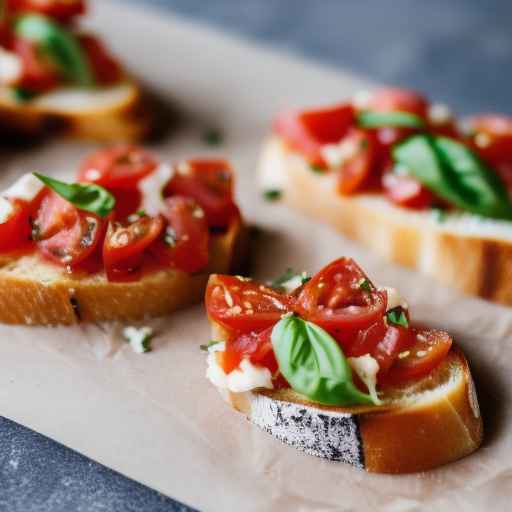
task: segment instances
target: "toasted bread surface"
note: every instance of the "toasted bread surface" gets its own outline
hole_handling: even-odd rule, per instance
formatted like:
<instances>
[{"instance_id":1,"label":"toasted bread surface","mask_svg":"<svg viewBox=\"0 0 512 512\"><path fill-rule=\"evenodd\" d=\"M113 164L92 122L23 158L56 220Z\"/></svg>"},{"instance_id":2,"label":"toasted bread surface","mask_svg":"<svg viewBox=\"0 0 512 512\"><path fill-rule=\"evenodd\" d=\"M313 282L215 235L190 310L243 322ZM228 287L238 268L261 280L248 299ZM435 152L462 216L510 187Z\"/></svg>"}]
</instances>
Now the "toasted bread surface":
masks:
<instances>
[{"instance_id":1,"label":"toasted bread surface","mask_svg":"<svg viewBox=\"0 0 512 512\"><path fill-rule=\"evenodd\" d=\"M259 172L282 188L283 198L287 204L331 225L346 236L360 242L391 261L416 269L466 293L476 295L500 303L512 305L512 222L480 219L470 214L451 215L443 222L438 222L430 212L417 212L393 206L381 195L362 194L348 197L338 194L335 177L332 173L324 175L312 172L301 157L291 152L279 138L272 138L265 144Z\"/></svg>"},{"instance_id":2,"label":"toasted bread surface","mask_svg":"<svg viewBox=\"0 0 512 512\"><path fill-rule=\"evenodd\" d=\"M211 272L228 272L245 252L245 230L241 220L234 221L226 233L212 236L210 247L210 262L205 270L193 275L174 269L160 270L152 272L133 282L119 283L108 282L104 272L80 276L67 274L64 269L42 260L40 256L33 254L22 256L3 256L0 260L0 322L11 324L48 325L115 320L129 321L142 319L148 316L159 316L198 302L202 299L208 277Z\"/></svg>"},{"instance_id":3,"label":"toasted bread surface","mask_svg":"<svg viewBox=\"0 0 512 512\"><path fill-rule=\"evenodd\" d=\"M21 104L13 99L7 89L0 89L0 133L5 133L10 136L40 137L52 133L58 133L70 137L107 143L120 141L135 142L144 139L152 129L152 115L145 103L144 96L138 85L129 79L118 85L89 91L73 88L56 90L26 103Z\"/></svg>"}]
</instances>

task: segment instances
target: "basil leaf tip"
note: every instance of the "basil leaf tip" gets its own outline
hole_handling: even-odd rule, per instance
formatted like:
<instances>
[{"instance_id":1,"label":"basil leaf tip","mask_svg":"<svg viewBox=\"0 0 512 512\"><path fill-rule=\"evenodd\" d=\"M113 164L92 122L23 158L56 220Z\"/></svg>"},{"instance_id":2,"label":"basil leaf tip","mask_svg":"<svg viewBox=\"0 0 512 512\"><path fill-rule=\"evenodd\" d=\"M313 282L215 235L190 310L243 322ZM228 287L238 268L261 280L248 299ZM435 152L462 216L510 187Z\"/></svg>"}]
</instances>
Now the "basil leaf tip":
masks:
<instances>
[{"instance_id":1,"label":"basil leaf tip","mask_svg":"<svg viewBox=\"0 0 512 512\"><path fill-rule=\"evenodd\" d=\"M74 205L79 209L93 213L101 217L105 217L111 213L115 206L116 201L113 195L107 189L95 184L84 184L78 183L68 184L59 180L37 173L32 173L43 183L59 195Z\"/></svg>"},{"instance_id":2,"label":"basil leaf tip","mask_svg":"<svg viewBox=\"0 0 512 512\"><path fill-rule=\"evenodd\" d=\"M409 322L406 314L404 310L401 306L397 306L386 313L386 318L387 322L393 325L404 327L406 328L409 327Z\"/></svg>"},{"instance_id":3,"label":"basil leaf tip","mask_svg":"<svg viewBox=\"0 0 512 512\"><path fill-rule=\"evenodd\" d=\"M412 113L403 111L385 112L372 111L368 110L363 110L357 114L357 123L362 128L370 128L397 127L420 129L425 128L425 123L422 118Z\"/></svg>"},{"instance_id":4,"label":"basil leaf tip","mask_svg":"<svg viewBox=\"0 0 512 512\"><path fill-rule=\"evenodd\" d=\"M362 392L354 385L352 378L352 371L341 349L334 339L324 330L318 326L295 316L284 316L273 328L271 338L274 351L279 366L279 370L294 390L315 402L326 405L341 406L347 406L363 404L377 405L370 395Z\"/></svg>"}]
</instances>

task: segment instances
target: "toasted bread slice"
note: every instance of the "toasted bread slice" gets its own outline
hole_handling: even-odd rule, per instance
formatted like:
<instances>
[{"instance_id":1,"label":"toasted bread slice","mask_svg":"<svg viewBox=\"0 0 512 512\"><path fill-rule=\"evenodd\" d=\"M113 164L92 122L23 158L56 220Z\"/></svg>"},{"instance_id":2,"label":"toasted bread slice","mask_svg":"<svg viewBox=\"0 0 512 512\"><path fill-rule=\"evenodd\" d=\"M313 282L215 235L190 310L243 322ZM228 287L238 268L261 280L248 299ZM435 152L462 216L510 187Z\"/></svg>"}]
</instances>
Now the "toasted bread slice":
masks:
<instances>
[{"instance_id":1,"label":"toasted bread slice","mask_svg":"<svg viewBox=\"0 0 512 512\"><path fill-rule=\"evenodd\" d=\"M360 194L349 197L338 194L335 173L323 174L313 172L302 158L288 149L279 138L275 137L266 142L260 166L260 174L265 188L281 189L283 199L287 204L329 224L348 237L360 242L391 261L417 269L465 293L476 295L504 304L512 305L512 222L487 219L465 213L450 213L441 223L431 212L417 212L394 206L379 194Z\"/></svg>"},{"instance_id":2,"label":"toasted bread slice","mask_svg":"<svg viewBox=\"0 0 512 512\"><path fill-rule=\"evenodd\" d=\"M12 256L0 256L0 322L9 324L48 325L115 320L129 321L142 319L149 316L159 316L201 301L210 272L227 272L243 258L246 248L246 235L242 220L233 222L226 233L212 236L210 248L210 262L208 268L197 274L189 274L173 269L155 271L134 282L118 283L109 282L103 272L91 275L77 276L66 274L64 269L43 261L38 255Z\"/></svg>"},{"instance_id":3,"label":"toasted bread slice","mask_svg":"<svg viewBox=\"0 0 512 512\"><path fill-rule=\"evenodd\" d=\"M387 389L380 397L385 405L378 407L352 407L348 408L321 406L313 403L290 389L272 390L263 389L240 393L222 390L223 396L234 408L247 415L249 420L278 439L310 454L333 461L343 461L370 472L383 473L405 473L425 471L461 458L476 450L482 442L483 428L476 393L467 362L461 350L454 347L440 366L427 377L408 385Z\"/></svg>"},{"instance_id":4,"label":"toasted bread slice","mask_svg":"<svg viewBox=\"0 0 512 512\"><path fill-rule=\"evenodd\" d=\"M62 88L22 104L16 101L7 88L0 88L0 132L12 136L40 137L53 132L72 137L101 142L133 142L141 140L149 134L152 126L152 116L145 103L142 91L134 81L128 79L118 85L92 90L73 88Z\"/></svg>"}]
</instances>

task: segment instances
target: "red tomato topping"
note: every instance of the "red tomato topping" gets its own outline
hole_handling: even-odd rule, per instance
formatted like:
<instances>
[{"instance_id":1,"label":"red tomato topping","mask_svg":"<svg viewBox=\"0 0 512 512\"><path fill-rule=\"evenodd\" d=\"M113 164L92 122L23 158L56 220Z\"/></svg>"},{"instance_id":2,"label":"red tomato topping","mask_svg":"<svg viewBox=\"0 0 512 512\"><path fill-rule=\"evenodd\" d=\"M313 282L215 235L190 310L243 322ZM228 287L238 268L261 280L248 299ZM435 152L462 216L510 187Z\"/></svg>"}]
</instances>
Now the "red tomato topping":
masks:
<instances>
[{"instance_id":1,"label":"red tomato topping","mask_svg":"<svg viewBox=\"0 0 512 512\"><path fill-rule=\"evenodd\" d=\"M349 144L353 144L356 149L353 156L341 166L338 172L338 189L341 194L351 194L360 190L367 183L376 162L376 146L374 136L369 132L358 129L353 129L344 140Z\"/></svg>"},{"instance_id":2,"label":"red tomato topping","mask_svg":"<svg viewBox=\"0 0 512 512\"><path fill-rule=\"evenodd\" d=\"M416 209L425 209L431 207L434 202L434 196L432 192L421 184L419 181L412 177L404 175L399 175L391 173L386 173L383 177L382 182L385 193L390 201L400 206Z\"/></svg>"},{"instance_id":3,"label":"red tomato topping","mask_svg":"<svg viewBox=\"0 0 512 512\"><path fill-rule=\"evenodd\" d=\"M427 116L428 102L426 98L419 94L411 90L396 88L384 88L377 91L371 96L367 105L365 105L365 109L383 112L398 111L410 112L424 118Z\"/></svg>"},{"instance_id":4,"label":"red tomato topping","mask_svg":"<svg viewBox=\"0 0 512 512\"><path fill-rule=\"evenodd\" d=\"M265 329L271 327L280 320L281 316L291 310L292 299L260 284L246 279L233 276L217 275L210 279L206 292L206 308L210 318L232 332L239 333L248 333Z\"/></svg>"},{"instance_id":5,"label":"red tomato topping","mask_svg":"<svg viewBox=\"0 0 512 512\"><path fill-rule=\"evenodd\" d=\"M13 211L5 222L0 223L0 252L6 252L22 248L30 242L31 238L31 232L32 228L30 223L31 211L30 205L24 201L17 200L10 201L13 208Z\"/></svg>"},{"instance_id":6,"label":"red tomato topping","mask_svg":"<svg viewBox=\"0 0 512 512\"><path fill-rule=\"evenodd\" d=\"M413 336L411 330L408 328L396 325L389 325L386 330L384 337L378 342L371 354L377 361L379 365L379 374L382 375L386 373L392 365L400 353L401 353L410 346Z\"/></svg>"},{"instance_id":7,"label":"red tomato topping","mask_svg":"<svg viewBox=\"0 0 512 512\"><path fill-rule=\"evenodd\" d=\"M168 222L168 226L159 238L150 248L153 255L164 265L171 265L185 272L192 273L200 271L207 266L209 259L209 234L204 212L193 199L181 196L174 196L166 200L167 206L167 211L163 213Z\"/></svg>"},{"instance_id":8,"label":"red tomato topping","mask_svg":"<svg viewBox=\"0 0 512 512\"><path fill-rule=\"evenodd\" d=\"M276 118L273 129L294 149L300 152L310 163L325 168L325 162L321 154L321 147L326 144L338 143L347 133L349 129L354 123L354 110L350 104L342 104L337 106L319 110L300 112L295 111L283 113Z\"/></svg>"},{"instance_id":9,"label":"red tomato topping","mask_svg":"<svg viewBox=\"0 0 512 512\"><path fill-rule=\"evenodd\" d=\"M233 174L231 166L224 160L191 160L177 165L175 174L165 190L164 195L181 195L193 198L205 212L208 223L211 227L223 228L227 226L233 218L240 214L233 200Z\"/></svg>"},{"instance_id":10,"label":"red tomato topping","mask_svg":"<svg viewBox=\"0 0 512 512\"><path fill-rule=\"evenodd\" d=\"M144 252L158 237L162 232L165 223L162 217L158 216L156 217L143 217L136 221L124 226L120 224L111 222L109 224L103 247L103 260L108 279L111 281L124 281L137 279L142 265Z\"/></svg>"},{"instance_id":11,"label":"red tomato topping","mask_svg":"<svg viewBox=\"0 0 512 512\"><path fill-rule=\"evenodd\" d=\"M95 152L86 159L84 161L80 167L78 175L78 181L85 182L93 182L108 188L134 188L140 180L153 172L156 168L158 164L157 160L148 152L136 146L132 145L122 144Z\"/></svg>"},{"instance_id":12,"label":"red tomato topping","mask_svg":"<svg viewBox=\"0 0 512 512\"><path fill-rule=\"evenodd\" d=\"M354 343L360 330L369 328L373 324L381 319L386 311L387 297L386 293L377 291L357 264L351 258L341 258L328 265L313 277L304 287L297 300L297 308L301 316L325 329L346 349ZM364 282L370 291L361 286Z\"/></svg>"},{"instance_id":13,"label":"red tomato topping","mask_svg":"<svg viewBox=\"0 0 512 512\"><path fill-rule=\"evenodd\" d=\"M385 377L383 382L386 384L396 384L413 379L418 379L427 375L440 364L450 350L452 343L451 337L446 332L435 330L420 329L412 331L412 340L409 341L409 347L404 351L399 353Z\"/></svg>"},{"instance_id":14,"label":"red tomato topping","mask_svg":"<svg viewBox=\"0 0 512 512\"><path fill-rule=\"evenodd\" d=\"M99 84L106 85L117 83L122 78L122 70L119 64L109 53L101 41L96 37L89 35L82 35L79 39L80 43L86 54L91 65L96 80Z\"/></svg>"},{"instance_id":15,"label":"red tomato topping","mask_svg":"<svg viewBox=\"0 0 512 512\"><path fill-rule=\"evenodd\" d=\"M86 10L85 0L7 0L6 5L8 10L13 13L24 12L34 12L53 17L61 22L65 22L78 15L84 14Z\"/></svg>"}]
</instances>

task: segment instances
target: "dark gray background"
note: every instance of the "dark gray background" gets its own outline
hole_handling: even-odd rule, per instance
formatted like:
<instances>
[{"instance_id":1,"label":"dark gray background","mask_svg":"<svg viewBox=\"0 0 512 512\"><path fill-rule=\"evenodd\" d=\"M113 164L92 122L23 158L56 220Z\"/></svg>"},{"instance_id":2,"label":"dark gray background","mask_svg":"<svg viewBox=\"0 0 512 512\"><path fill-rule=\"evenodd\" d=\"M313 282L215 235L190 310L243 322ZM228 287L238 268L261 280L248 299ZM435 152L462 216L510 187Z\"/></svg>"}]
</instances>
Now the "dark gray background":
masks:
<instances>
[{"instance_id":1,"label":"dark gray background","mask_svg":"<svg viewBox=\"0 0 512 512\"><path fill-rule=\"evenodd\" d=\"M438 100L452 104L459 112L492 111L512 112L509 100L512 71L512 39L510 32L512 17L512 2L508 0L242 0L152 0L147 2L256 40L359 72L376 81L408 86L422 89ZM0 417L0 512L147 511L175 511L188 509L41 436Z\"/></svg>"}]
</instances>

